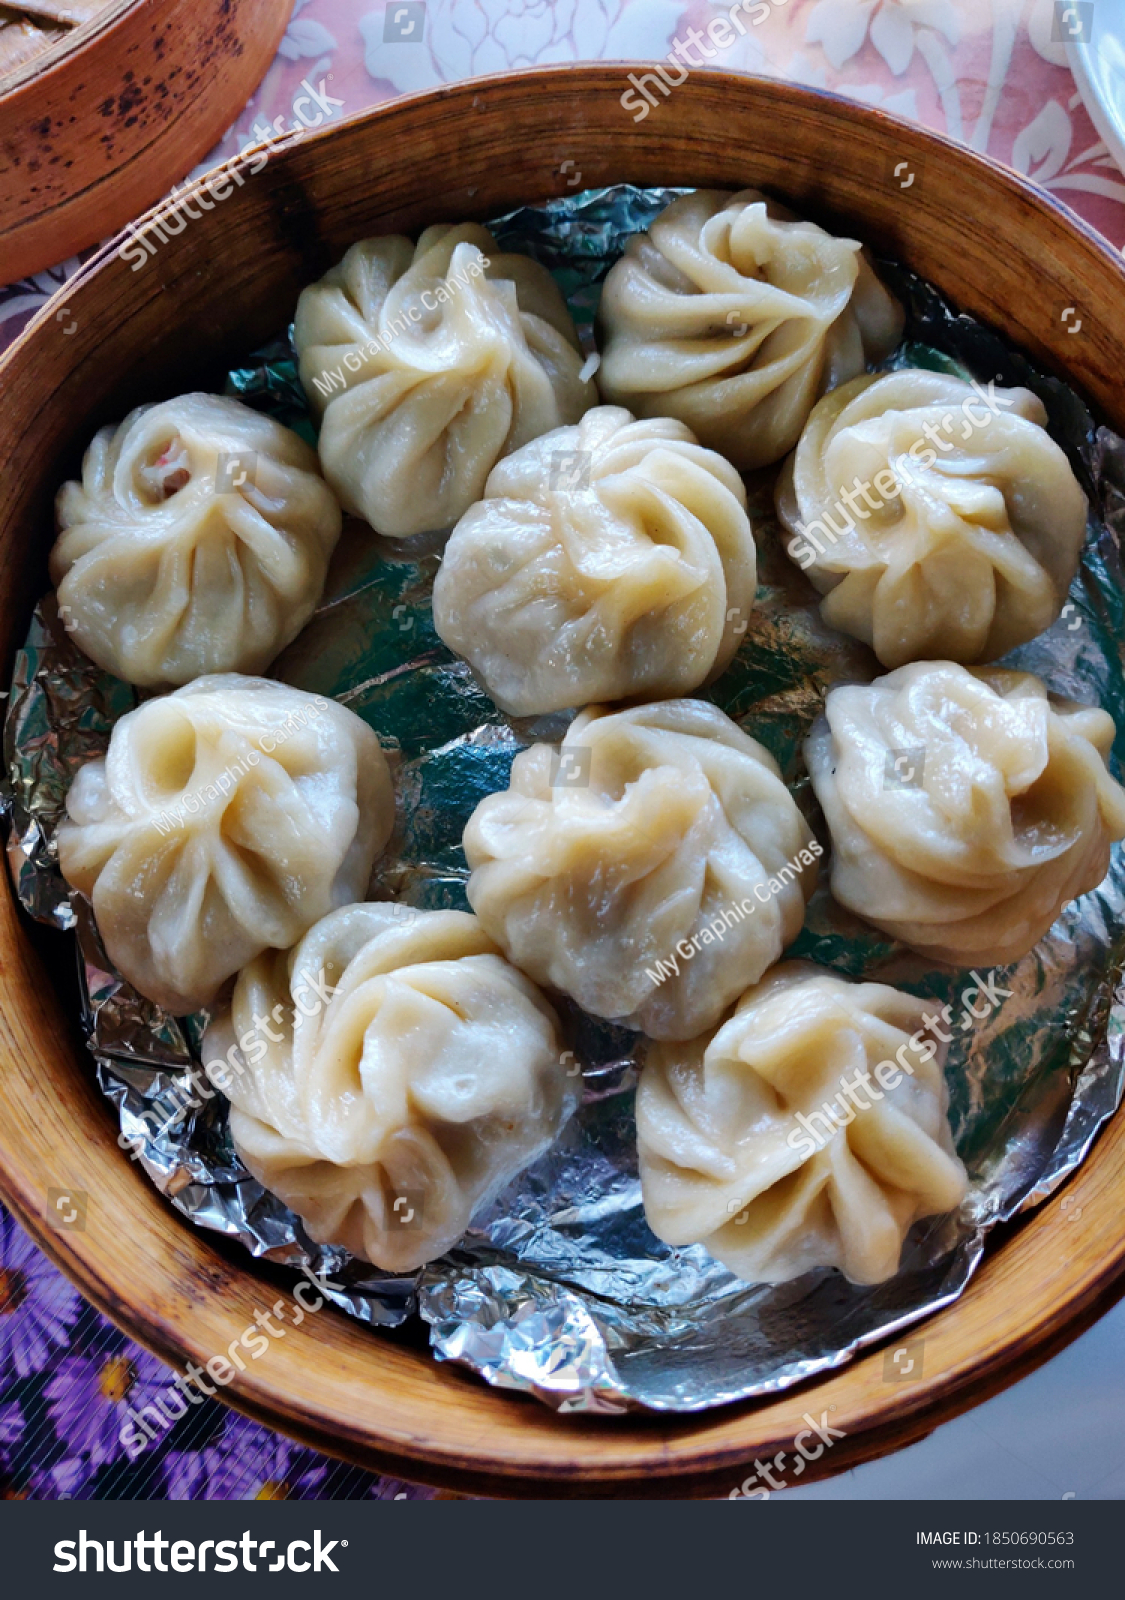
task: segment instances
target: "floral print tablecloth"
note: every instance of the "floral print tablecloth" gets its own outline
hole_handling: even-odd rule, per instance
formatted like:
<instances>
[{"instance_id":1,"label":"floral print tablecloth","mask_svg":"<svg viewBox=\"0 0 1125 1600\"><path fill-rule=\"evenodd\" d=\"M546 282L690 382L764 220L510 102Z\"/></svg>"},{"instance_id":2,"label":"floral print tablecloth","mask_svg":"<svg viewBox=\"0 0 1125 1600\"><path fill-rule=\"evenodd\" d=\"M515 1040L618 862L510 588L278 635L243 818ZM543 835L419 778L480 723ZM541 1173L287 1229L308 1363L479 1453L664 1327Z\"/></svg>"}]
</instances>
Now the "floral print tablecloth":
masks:
<instances>
[{"instance_id":1,"label":"floral print tablecloth","mask_svg":"<svg viewBox=\"0 0 1125 1600\"><path fill-rule=\"evenodd\" d=\"M169 1370L101 1319L0 1210L0 1494L36 1498L412 1498L432 1492L361 1472L294 1445L210 1399L190 1409L172 1429L132 1459L122 1441L129 1415L168 1389ZM1117 246L1125 245L1125 182L1090 123L1068 69L1054 0L766 0L743 6L747 29L710 64L825 87L940 129L1016 167L1062 198ZM731 7L694 0L361 0L296 0L290 25L261 86L201 168L234 154L270 127L291 128L298 101L312 117L320 105L336 119L405 93L488 72L572 60L659 59ZM74 259L0 290L0 348L10 342L42 303L80 264Z\"/></svg>"}]
</instances>

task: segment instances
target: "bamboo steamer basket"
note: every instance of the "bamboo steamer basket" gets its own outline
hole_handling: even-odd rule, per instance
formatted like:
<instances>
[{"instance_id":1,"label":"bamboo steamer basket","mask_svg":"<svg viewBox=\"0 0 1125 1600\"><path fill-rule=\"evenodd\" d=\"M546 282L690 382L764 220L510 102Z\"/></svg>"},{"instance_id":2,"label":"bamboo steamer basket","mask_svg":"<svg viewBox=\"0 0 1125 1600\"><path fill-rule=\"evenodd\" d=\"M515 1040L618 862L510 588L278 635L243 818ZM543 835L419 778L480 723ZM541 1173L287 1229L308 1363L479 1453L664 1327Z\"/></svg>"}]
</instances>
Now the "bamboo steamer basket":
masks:
<instances>
[{"instance_id":1,"label":"bamboo steamer basket","mask_svg":"<svg viewBox=\"0 0 1125 1600\"><path fill-rule=\"evenodd\" d=\"M504 75L402 99L272 152L268 163L134 272L109 245L50 302L0 362L0 638L6 668L45 587L53 494L95 429L140 402L220 382L227 366L287 323L299 292L362 236L492 215L554 195L616 182L765 188L909 265L1044 366L1066 376L1117 431L1125 432L1125 268L1115 252L1064 207L1001 165L871 108L790 85L709 71L694 75L638 123L621 103L628 67L601 64ZM960 1299L910 1332L926 1341L920 1372L899 1382L884 1381L884 1348L781 1396L689 1416L561 1416L431 1358L417 1329L380 1335L329 1309L293 1328L222 1392L237 1408L301 1441L367 1467L469 1493L517 1497L729 1496L758 1459L791 1449L807 1411L845 1435L806 1469L805 1482L904 1446L1033 1369L1103 1313L1125 1290L1125 1234L1111 1224L1125 1209L1125 1118L1115 1117L1063 1193L993 1236L982 1266ZM176 1367L224 1352L277 1294L266 1268L181 1219L118 1148L112 1111L98 1093L73 1015L52 981L68 965L57 936L35 929L0 892L0 1196L78 1287L131 1335ZM55 1231L47 1188L88 1191L86 1231Z\"/></svg>"},{"instance_id":2,"label":"bamboo steamer basket","mask_svg":"<svg viewBox=\"0 0 1125 1600\"><path fill-rule=\"evenodd\" d=\"M290 0L29 0L0 9L27 16L29 26L51 40L49 47L0 75L0 283L12 282L63 260L106 237L169 191L215 145L254 91L275 54L292 10Z\"/></svg>"}]
</instances>

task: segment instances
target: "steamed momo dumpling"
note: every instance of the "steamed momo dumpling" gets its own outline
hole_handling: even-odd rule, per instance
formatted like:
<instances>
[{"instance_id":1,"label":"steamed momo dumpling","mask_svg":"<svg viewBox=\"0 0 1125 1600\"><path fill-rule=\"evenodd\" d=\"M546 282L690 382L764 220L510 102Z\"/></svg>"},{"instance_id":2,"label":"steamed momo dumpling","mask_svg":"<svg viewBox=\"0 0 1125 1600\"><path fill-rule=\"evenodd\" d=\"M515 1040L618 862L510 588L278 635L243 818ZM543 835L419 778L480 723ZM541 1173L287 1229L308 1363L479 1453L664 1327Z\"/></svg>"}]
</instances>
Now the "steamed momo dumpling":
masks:
<instances>
[{"instance_id":1,"label":"steamed momo dumpling","mask_svg":"<svg viewBox=\"0 0 1125 1600\"><path fill-rule=\"evenodd\" d=\"M733 1273L748 1282L780 1283L818 1267L835 1267L856 1284L878 1284L895 1274L906 1234L915 1220L955 1209L966 1194L966 1174L951 1142L940 1048L928 1035L923 1019L932 1004L879 983L851 983L810 964L789 962L744 994L731 1018L711 1036L650 1048L637 1093L638 1152L645 1213L656 1236L675 1246L700 1243Z\"/></svg>"},{"instance_id":2,"label":"steamed momo dumpling","mask_svg":"<svg viewBox=\"0 0 1125 1600\"><path fill-rule=\"evenodd\" d=\"M505 961L471 915L372 903L347 906L318 921L292 952L262 954L240 973L231 1003L208 1028L202 1049L208 1072L232 1103L230 1126L236 1149L254 1176L300 1215L314 1240L336 1244L388 1271L408 1271L445 1253L464 1233L473 1215L554 1142L577 1101L550 1008L531 983ZM272 1017L277 1026L264 1031L255 1019Z\"/></svg>"},{"instance_id":3,"label":"steamed momo dumpling","mask_svg":"<svg viewBox=\"0 0 1125 1600\"><path fill-rule=\"evenodd\" d=\"M667 417L639 422L617 407L591 409L579 424L546 434L498 464L489 477L484 500L466 512L449 539L434 587L434 624L445 643L471 662L496 704L513 715L530 716L599 700L688 692L722 671L736 653L756 592L756 554L742 481L727 461L698 445L687 428Z\"/></svg>"},{"instance_id":4,"label":"steamed momo dumpling","mask_svg":"<svg viewBox=\"0 0 1125 1600\"><path fill-rule=\"evenodd\" d=\"M119 426L100 429L84 456L81 482L68 482L57 495L58 538L49 558L61 614L76 642L96 664L134 684L146 687L180 685L208 672L261 672L300 631L321 599L329 560L342 528L339 504L321 477L315 452L292 431L232 399L198 392L134 410Z\"/></svg>"},{"instance_id":5,"label":"steamed momo dumpling","mask_svg":"<svg viewBox=\"0 0 1125 1600\"><path fill-rule=\"evenodd\" d=\"M645 233L635 235L606 278L600 310L605 346L597 381L603 398L643 416L668 415L687 423L703 445L720 452L742 471L776 462L794 446L817 396L886 357L900 340L903 311L878 280L856 241L836 238L756 192L700 190L672 201Z\"/></svg>"},{"instance_id":6,"label":"steamed momo dumpling","mask_svg":"<svg viewBox=\"0 0 1125 1600\"><path fill-rule=\"evenodd\" d=\"M539 743L515 757L508 790L483 799L465 827L464 848L471 871L467 894L481 922L513 962L538 982L562 990L592 1015L624 1022L656 1038L688 1038L714 1023L734 998L772 964L800 930L820 851L768 752L711 703L674 699L613 713L590 707L573 722L559 748Z\"/></svg>"},{"instance_id":7,"label":"steamed momo dumpling","mask_svg":"<svg viewBox=\"0 0 1125 1600\"><path fill-rule=\"evenodd\" d=\"M500 458L559 425L576 422L597 397L592 384L581 379L583 357L567 307L547 269L525 256L501 252L486 228L468 224L429 227L415 246L404 236L383 236L356 243L335 268L300 295L293 329L302 382L314 410L323 416L318 448L324 471L346 509L362 516L381 534L397 538L450 527L482 494L489 473Z\"/></svg>"},{"instance_id":8,"label":"steamed momo dumpling","mask_svg":"<svg viewBox=\"0 0 1125 1600\"><path fill-rule=\"evenodd\" d=\"M120 972L141 994L180 1016L210 1003L225 980L267 947L289 948L320 916L366 892L373 862L389 839L395 811L391 777L376 734L353 713L333 702L272 681L229 674L201 678L172 694L147 701L115 723L106 756L81 767L72 784L58 838L59 865L69 884L90 899L106 951Z\"/></svg>"},{"instance_id":9,"label":"steamed momo dumpling","mask_svg":"<svg viewBox=\"0 0 1125 1600\"><path fill-rule=\"evenodd\" d=\"M870 684L834 688L806 744L806 761L833 839L832 893L841 904L921 953L955 965L1008 964L1025 955L1048 930L1065 904L1100 884L1108 868L1111 842L1125 837L1125 794L1106 769L1116 728L1105 710L1055 699L1034 675L992 668L972 671L950 662L910 664Z\"/></svg>"},{"instance_id":10,"label":"steamed momo dumpling","mask_svg":"<svg viewBox=\"0 0 1125 1600\"><path fill-rule=\"evenodd\" d=\"M862 376L825 396L816 406L776 488L779 518L794 536L787 548L824 597L820 610L826 623L869 644L886 667L935 656L965 662L995 659L1048 628L1059 615L1077 568L1086 526L1086 500L1065 455L1045 431L1046 411L1030 390L985 390L944 374L905 368L879 377Z\"/></svg>"}]
</instances>

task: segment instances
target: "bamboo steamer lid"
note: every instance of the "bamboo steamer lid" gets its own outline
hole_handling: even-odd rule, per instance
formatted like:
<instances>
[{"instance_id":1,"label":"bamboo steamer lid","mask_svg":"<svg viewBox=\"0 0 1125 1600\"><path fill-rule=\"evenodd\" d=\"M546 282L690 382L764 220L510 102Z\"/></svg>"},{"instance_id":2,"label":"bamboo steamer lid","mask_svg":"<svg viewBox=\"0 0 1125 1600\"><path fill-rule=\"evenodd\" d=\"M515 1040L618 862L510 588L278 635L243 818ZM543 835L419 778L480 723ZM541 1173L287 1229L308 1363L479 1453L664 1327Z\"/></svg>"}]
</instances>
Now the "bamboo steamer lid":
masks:
<instances>
[{"instance_id":1,"label":"bamboo steamer lid","mask_svg":"<svg viewBox=\"0 0 1125 1600\"><path fill-rule=\"evenodd\" d=\"M287 0L194 0L190 8L175 0L22 0L0 4L0 283L11 282L71 256L111 234L155 202L208 152L255 90L275 54L292 9Z\"/></svg>"}]
</instances>

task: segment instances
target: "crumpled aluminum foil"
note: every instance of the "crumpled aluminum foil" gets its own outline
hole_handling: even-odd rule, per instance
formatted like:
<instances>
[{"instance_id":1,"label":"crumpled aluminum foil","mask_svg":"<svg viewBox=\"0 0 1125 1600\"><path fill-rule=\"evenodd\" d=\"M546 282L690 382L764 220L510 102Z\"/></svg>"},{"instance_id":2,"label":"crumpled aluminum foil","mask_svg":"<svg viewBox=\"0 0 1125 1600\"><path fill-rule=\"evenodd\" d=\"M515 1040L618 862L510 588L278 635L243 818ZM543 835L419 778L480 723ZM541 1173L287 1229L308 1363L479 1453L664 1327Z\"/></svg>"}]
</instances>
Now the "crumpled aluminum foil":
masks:
<instances>
[{"instance_id":1,"label":"crumpled aluminum foil","mask_svg":"<svg viewBox=\"0 0 1125 1600\"><path fill-rule=\"evenodd\" d=\"M896 1278L870 1289L823 1269L780 1287L744 1285L697 1247L676 1250L655 1240L644 1220L636 1162L633 1092L641 1056L637 1035L591 1020L566 1001L560 1006L566 1043L583 1075L583 1105L555 1148L509 1188L449 1255L409 1277L392 1277L309 1240L297 1219L248 1175L231 1148L222 1098L185 1111L206 1016L175 1020L133 993L106 960L88 904L67 892L56 865L54 832L73 770L104 748L112 722L135 703L134 691L95 668L75 649L50 597L38 609L16 669L5 733L10 866L17 893L30 915L76 935L86 1030L100 1085L117 1110L123 1145L182 1214L278 1265L309 1267L338 1307L368 1322L391 1327L420 1312L437 1358L460 1361L497 1386L532 1394L563 1412L694 1411L787 1388L923 1317L959 1296L980 1259L989 1229L1046 1198L1077 1166L1121 1098L1125 1071L1125 987L1114 997L1125 952L1125 863L1118 847L1103 886L1066 908L1045 942L996 981L1011 994L980 1023L960 1007L967 976L934 969L843 912L821 887L793 953L951 1003L957 1029L947 1064L954 1138L971 1175L971 1192L958 1215L917 1225ZM342 700L378 730L396 765L399 825L370 893L422 907L466 907L461 829L480 797L505 785L512 756L538 736L558 736L567 719L505 720L434 633L429 599L441 541L386 542L350 523L338 549L321 609L273 668L275 677ZM1069 388L1032 370L989 331L954 312L933 289L887 262L880 267L909 308L907 343L895 359L1036 389L1092 500L1089 544L1065 614L1049 632L1008 659L1041 675L1056 692L1106 705L1125 734L1121 530L1125 523L1125 442L1096 425ZM737 659L710 695L772 750L825 843L798 749L832 682L873 676L873 657L820 624L812 589L783 555L766 472L749 483L762 572L758 606ZM630 233L646 226L675 193L621 187L522 209L493 225L502 246L530 252L558 275L589 348L599 284ZM314 437L286 337L230 375L229 391Z\"/></svg>"}]
</instances>

